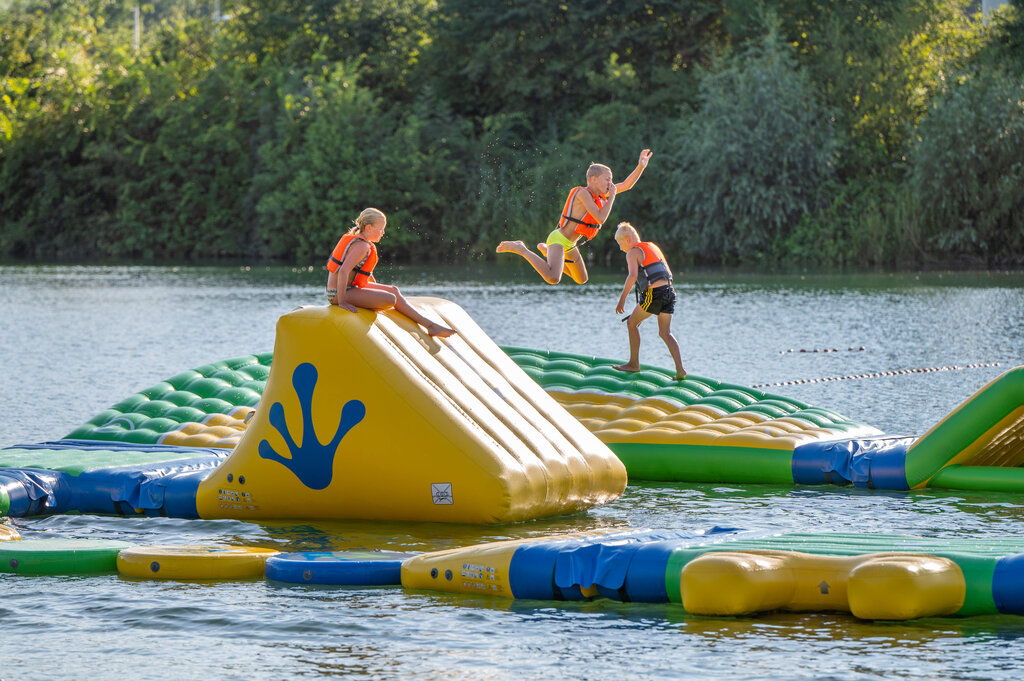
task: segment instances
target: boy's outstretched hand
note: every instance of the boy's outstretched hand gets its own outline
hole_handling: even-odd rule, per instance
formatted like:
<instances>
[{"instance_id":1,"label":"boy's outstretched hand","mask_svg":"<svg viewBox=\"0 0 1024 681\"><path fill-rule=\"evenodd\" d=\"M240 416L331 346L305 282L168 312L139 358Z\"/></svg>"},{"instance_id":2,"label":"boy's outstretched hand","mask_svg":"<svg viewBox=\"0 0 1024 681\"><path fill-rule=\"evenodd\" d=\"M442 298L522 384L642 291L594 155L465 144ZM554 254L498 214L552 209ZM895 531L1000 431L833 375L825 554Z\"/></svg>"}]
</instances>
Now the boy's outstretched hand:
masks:
<instances>
[{"instance_id":1,"label":"boy's outstretched hand","mask_svg":"<svg viewBox=\"0 0 1024 681\"><path fill-rule=\"evenodd\" d=\"M649 149L645 149L641 151L639 158L639 164L642 168L646 168L651 157L654 153Z\"/></svg>"}]
</instances>

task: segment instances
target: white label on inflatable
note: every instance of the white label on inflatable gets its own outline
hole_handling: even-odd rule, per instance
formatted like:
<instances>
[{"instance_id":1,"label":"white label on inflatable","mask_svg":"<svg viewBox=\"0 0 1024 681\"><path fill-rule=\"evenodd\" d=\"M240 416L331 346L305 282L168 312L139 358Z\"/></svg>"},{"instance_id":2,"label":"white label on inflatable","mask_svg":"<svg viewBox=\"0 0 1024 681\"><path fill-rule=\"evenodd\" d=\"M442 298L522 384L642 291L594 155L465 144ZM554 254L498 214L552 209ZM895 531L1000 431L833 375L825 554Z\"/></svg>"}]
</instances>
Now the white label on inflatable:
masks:
<instances>
[{"instance_id":1,"label":"white label on inflatable","mask_svg":"<svg viewBox=\"0 0 1024 681\"><path fill-rule=\"evenodd\" d=\"M452 483L431 483L431 493L434 505L450 505L454 504L452 489Z\"/></svg>"}]
</instances>

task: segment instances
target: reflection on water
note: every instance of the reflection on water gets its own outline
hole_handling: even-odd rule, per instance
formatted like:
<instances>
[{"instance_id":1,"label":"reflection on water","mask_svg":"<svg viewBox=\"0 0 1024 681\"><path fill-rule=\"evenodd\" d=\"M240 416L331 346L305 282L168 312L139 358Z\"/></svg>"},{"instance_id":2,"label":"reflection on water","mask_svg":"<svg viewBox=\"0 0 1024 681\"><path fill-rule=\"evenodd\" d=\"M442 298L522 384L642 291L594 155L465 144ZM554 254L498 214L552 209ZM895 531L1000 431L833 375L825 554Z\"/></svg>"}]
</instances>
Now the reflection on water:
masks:
<instances>
[{"instance_id":1,"label":"reflection on water","mask_svg":"<svg viewBox=\"0 0 1024 681\"><path fill-rule=\"evenodd\" d=\"M679 606L607 601L556 603L373 588L289 586L256 581L196 584L136 581L110 576L79 578L0 576L0 678L92 678L280 678L353 676L463 679L652 678L1016 679L1024 662L1024 618L929 619L906 623L869 623L842 614L778 614L751 620L688 617ZM673 326L690 372L748 384L981 362L1002 362L1001 367L786 386L777 392L899 434L922 434L984 384L1024 358L1024 276L1019 274L763 275L678 272L680 300ZM273 349L275 319L298 305L320 304L323 274L303 268L237 267L0 267L0 446L58 438L113 403L176 373L213 361ZM1024 504L1012 493L925 491L897 493L847 488L632 483L619 501L583 514L495 527L432 524L304 521L263 522L64 516L13 521L25 539L45 536L118 539L144 544L224 542L290 551L384 549L413 552L603 528L699 529L720 526L779 532L847 531L975 538L1024 535ZM614 311L623 273L598 269L586 286L544 286L527 266L511 265L452 268L382 267L381 280L397 283L408 295L438 295L459 302L499 344L622 358L627 350L625 330ZM672 362L652 327L644 329L642 362L669 367Z\"/></svg>"}]
</instances>

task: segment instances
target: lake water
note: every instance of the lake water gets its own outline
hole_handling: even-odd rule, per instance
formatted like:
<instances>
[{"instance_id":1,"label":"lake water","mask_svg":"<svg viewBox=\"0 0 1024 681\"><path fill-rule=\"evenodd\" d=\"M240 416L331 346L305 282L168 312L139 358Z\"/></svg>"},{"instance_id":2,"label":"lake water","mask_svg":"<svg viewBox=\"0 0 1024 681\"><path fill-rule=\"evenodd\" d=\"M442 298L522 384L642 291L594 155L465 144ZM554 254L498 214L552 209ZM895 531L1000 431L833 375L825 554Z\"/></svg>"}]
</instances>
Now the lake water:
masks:
<instances>
[{"instance_id":1,"label":"lake water","mask_svg":"<svg viewBox=\"0 0 1024 681\"><path fill-rule=\"evenodd\" d=\"M264 581L204 583L134 581L114 576L65 578L0 575L0 679L273 679L318 677L500 679L512 678L903 679L1017 679L1024 664L1024 617L930 619L898 624L867 623L840 614L777 614L753 620L688 617L675 605L624 604L603 600L582 603L522 602L386 588L321 588L274 585ZM986 383L1024 360L1024 274L752 275L678 272L679 303L673 326L689 372L747 385L799 382L765 389L824 407L894 434L922 434ZM323 276L316 271L261 267L0 267L0 447L59 438L114 402L175 374L211 361L272 350L276 317L302 304L321 304ZM1002 536L1024 534L1024 504L1017 494L931 491L900 493L838 488L632 483L620 500L583 515L497 527L355 522L278 523L72 516L12 520L22 537L104 538L148 544L221 542L291 551L373 549L427 551L487 541L607 527L694 529L720 525L753 529L886 532L955 537ZM400 285L407 295L438 295L461 304L499 344L625 358L626 332L614 310L622 273L598 271L587 285L546 286L524 265L472 268L383 268L380 279ZM646 323L641 362L672 367L652 321ZM888 374L927 367L946 370ZM814 378L873 376L811 382Z\"/></svg>"}]
</instances>

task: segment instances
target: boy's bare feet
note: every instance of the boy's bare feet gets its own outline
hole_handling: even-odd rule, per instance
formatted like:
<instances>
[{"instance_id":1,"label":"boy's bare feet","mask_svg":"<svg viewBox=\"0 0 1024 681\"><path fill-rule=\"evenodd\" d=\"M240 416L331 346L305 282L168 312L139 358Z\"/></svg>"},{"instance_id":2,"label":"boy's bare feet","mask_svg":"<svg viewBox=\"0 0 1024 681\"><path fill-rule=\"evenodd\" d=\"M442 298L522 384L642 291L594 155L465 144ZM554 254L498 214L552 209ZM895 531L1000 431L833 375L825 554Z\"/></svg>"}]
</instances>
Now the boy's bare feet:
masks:
<instances>
[{"instance_id":1,"label":"boy's bare feet","mask_svg":"<svg viewBox=\"0 0 1024 681\"><path fill-rule=\"evenodd\" d=\"M435 322L430 322L426 327L427 334L431 336L442 337L442 338L451 336L457 333L456 331L447 327L441 325Z\"/></svg>"},{"instance_id":2,"label":"boy's bare feet","mask_svg":"<svg viewBox=\"0 0 1024 681\"><path fill-rule=\"evenodd\" d=\"M516 253L521 254L528 249L522 241L501 241L496 249L496 253Z\"/></svg>"},{"instance_id":3,"label":"boy's bare feet","mask_svg":"<svg viewBox=\"0 0 1024 681\"><path fill-rule=\"evenodd\" d=\"M674 380L681 381L685 380L687 373L685 370L678 370L674 376Z\"/></svg>"},{"instance_id":4,"label":"boy's bare feet","mask_svg":"<svg viewBox=\"0 0 1024 681\"><path fill-rule=\"evenodd\" d=\"M634 373L640 371L640 367L638 365L634 365L627 363L613 366L613 369L624 372Z\"/></svg>"}]
</instances>

